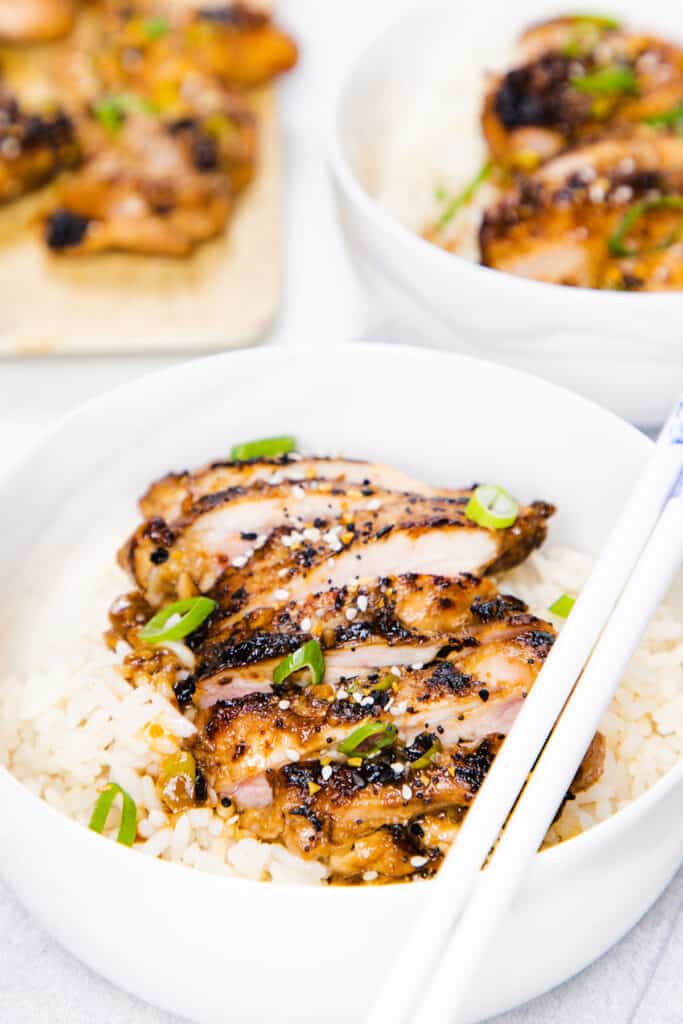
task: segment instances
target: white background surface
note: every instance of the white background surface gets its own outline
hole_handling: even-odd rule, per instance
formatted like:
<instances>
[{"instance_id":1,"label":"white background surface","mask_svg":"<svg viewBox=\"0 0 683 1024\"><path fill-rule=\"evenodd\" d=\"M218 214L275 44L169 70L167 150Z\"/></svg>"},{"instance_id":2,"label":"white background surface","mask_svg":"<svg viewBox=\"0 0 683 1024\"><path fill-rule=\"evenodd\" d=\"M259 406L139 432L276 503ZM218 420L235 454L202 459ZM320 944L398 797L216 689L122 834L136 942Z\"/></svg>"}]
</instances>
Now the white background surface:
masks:
<instances>
[{"instance_id":1,"label":"white background surface","mask_svg":"<svg viewBox=\"0 0 683 1024\"><path fill-rule=\"evenodd\" d=\"M285 299L269 344L318 343L322 360L326 344L350 340L371 330L366 305L345 255L325 169L324 150L330 106L340 74L361 46L380 30L388 17L410 5L406 0L349 0L333 6L330 0L280 0L282 15L302 44L302 64L282 88L282 110L287 162ZM504 1024L683 1024L683 875L682 871L667 893L633 933L603 959L558 990L497 1020ZM9 892L0 886L0 1023L9 1024L172 1024L173 1018L142 1005L94 976L58 947L25 913ZM11 457L52 421L75 404L135 375L171 364L172 359L135 359L9 361L0 365L0 462ZM233 1019L227 1007L226 1020Z\"/></svg>"}]
</instances>

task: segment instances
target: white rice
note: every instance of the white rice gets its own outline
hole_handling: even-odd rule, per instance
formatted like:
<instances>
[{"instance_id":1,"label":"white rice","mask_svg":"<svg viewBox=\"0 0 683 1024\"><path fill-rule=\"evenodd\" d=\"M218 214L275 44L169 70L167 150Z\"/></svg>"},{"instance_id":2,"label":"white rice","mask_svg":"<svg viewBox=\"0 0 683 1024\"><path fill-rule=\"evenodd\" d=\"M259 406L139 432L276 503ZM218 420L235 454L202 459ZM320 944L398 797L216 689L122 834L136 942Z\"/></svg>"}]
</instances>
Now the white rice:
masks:
<instances>
[{"instance_id":1,"label":"white rice","mask_svg":"<svg viewBox=\"0 0 683 1024\"><path fill-rule=\"evenodd\" d=\"M123 574L115 569L98 573L102 555L115 549L100 534L80 544L77 559L66 561L60 576L36 579L23 607L31 607L30 625L18 619L2 638L6 661L14 669L0 680L0 760L34 793L85 827L101 789L109 781L117 781L137 803L139 826L136 849L144 854L219 874L285 882L319 883L327 873L319 863L302 861L277 844L266 844L241 834L233 808L195 809L173 817L158 801L155 783L159 765L194 729L166 698L146 687L132 689L115 670L122 652L110 653L102 639L108 604L128 586ZM683 751L683 623L665 606L659 612L631 666L602 726L608 745L606 772L598 784L568 805L548 836L550 843L570 837L600 822L641 794L674 765ZM523 597L538 614L547 617L547 607L562 593L577 594L588 570L590 561L571 551L558 549L534 554L525 565L505 576L502 588ZM119 825L113 812L106 835L115 836Z\"/></svg>"}]
</instances>

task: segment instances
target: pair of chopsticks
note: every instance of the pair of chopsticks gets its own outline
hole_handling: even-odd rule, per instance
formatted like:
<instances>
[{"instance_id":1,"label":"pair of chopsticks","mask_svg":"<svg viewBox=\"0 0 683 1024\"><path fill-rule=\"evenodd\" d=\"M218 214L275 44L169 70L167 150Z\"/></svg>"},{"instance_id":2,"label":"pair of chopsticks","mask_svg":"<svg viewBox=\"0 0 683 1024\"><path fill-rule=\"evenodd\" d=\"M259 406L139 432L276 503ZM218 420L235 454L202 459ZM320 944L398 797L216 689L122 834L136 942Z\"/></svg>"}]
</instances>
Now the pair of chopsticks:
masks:
<instances>
[{"instance_id":1,"label":"pair of chopsticks","mask_svg":"<svg viewBox=\"0 0 683 1024\"><path fill-rule=\"evenodd\" d=\"M492 766L436 879L425 890L425 906L381 987L365 1024L442 1024L458 1020L476 970L564 798L589 745L650 620L683 562L683 396L660 436L654 454L627 503L515 723ZM479 873L491 854L485 874Z\"/></svg>"}]
</instances>

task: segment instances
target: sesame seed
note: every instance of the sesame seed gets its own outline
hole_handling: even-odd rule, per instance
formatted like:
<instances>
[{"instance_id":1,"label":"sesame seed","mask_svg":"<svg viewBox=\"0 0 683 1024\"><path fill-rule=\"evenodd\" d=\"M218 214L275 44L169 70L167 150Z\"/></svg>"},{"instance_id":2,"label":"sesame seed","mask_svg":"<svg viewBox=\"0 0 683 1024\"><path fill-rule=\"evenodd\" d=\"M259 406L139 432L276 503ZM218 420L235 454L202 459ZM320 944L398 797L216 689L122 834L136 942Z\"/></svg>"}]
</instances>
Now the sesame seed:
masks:
<instances>
[{"instance_id":1,"label":"sesame seed","mask_svg":"<svg viewBox=\"0 0 683 1024\"><path fill-rule=\"evenodd\" d=\"M282 699L284 700L279 701L278 707L282 710L286 710L289 709L290 705L290 701L285 699Z\"/></svg>"},{"instance_id":2,"label":"sesame seed","mask_svg":"<svg viewBox=\"0 0 683 1024\"><path fill-rule=\"evenodd\" d=\"M367 870L363 875L363 881L367 882L371 882L375 881L378 877L378 873L373 870Z\"/></svg>"},{"instance_id":3,"label":"sesame seed","mask_svg":"<svg viewBox=\"0 0 683 1024\"><path fill-rule=\"evenodd\" d=\"M283 479L282 474L276 473L269 478L268 482L273 485L277 485L282 483Z\"/></svg>"},{"instance_id":4,"label":"sesame seed","mask_svg":"<svg viewBox=\"0 0 683 1024\"><path fill-rule=\"evenodd\" d=\"M349 694L348 691L343 688L339 688L336 692L336 699L341 700L348 698Z\"/></svg>"},{"instance_id":5,"label":"sesame seed","mask_svg":"<svg viewBox=\"0 0 683 1024\"><path fill-rule=\"evenodd\" d=\"M290 570L286 567L281 569L278 572L278 576L279 578L283 578L287 576Z\"/></svg>"},{"instance_id":6,"label":"sesame seed","mask_svg":"<svg viewBox=\"0 0 683 1024\"><path fill-rule=\"evenodd\" d=\"M284 753L289 760L293 762L299 761L299 755L297 751L290 749L285 749Z\"/></svg>"},{"instance_id":7,"label":"sesame seed","mask_svg":"<svg viewBox=\"0 0 683 1024\"><path fill-rule=\"evenodd\" d=\"M330 558L329 558L327 562L328 569L329 568L333 568L335 564L334 559Z\"/></svg>"},{"instance_id":8,"label":"sesame seed","mask_svg":"<svg viewBox=\"0 0 683 1024\"><path fill-rule=\"evenodd\" d=\"M380 510L381 504L380 500L375 498L368 502L367 507L368 511L375 511Z\"/></svg>"},{"instance_id":9,"label":"sesame seed","mask_svg":"<svg viewBox=\"0 0 683 1024\"><path fill-rule=\"evenodd\" d=\"M330 764L323 766L321 773L321 777L324 781L328 781L332 775L332 768Z\"/></svg>"},{"instance_id":10,"label":"sesame seed","mask_svg":"<svg viewBox=\"0 0 683 1024\"><path fill-rule=\"evenodd\" d=\"M236 568L240 568L244 567L247 563L248 559L245 555L235 557L232 561L232 566Z\"/></svg>"},{"instance_id":11,"label":"sesame seed","mask_svg":"<svg viewBox=\"0 0 683 1024\"><path fill-rule=\"evenodd\" d=\"M236 814L226 820L228 821L225 824L232 825L236 824L240 817Z\"/></svg>"},{"instance_id":12,"label":"sesame seed","mask_svg":"<svg viewBox=\"0 0 683 1024\"><path fill-rule=\"evenodd\" d=\"M428 863L428 858L424 856L413 856L410 860L411 865L416 868L420 868L424 866Z\"/></svg>"},{"instance_id":13,"label":"sesame seed","mask_svg":"<svg viewBox=\"0 0 683 1024\"><path fill-rule=\"evenodd\" d=\"M311 628L312 622L311 617L306 617L302 619L300 625L303 632L309 632Z\"/></svg>"},{"instance_id":14,"label":"sesame seed","mask_svg":"<svg viewBox=\"0 0 683 1024\"><path fill-rule=\"evenodd\" d=\"M282 538L282 544L287 548L291 548L294 543L294 538L293 534L288 534Z\"/></svg>"},{"instance_id":15,"label":"sesame seed","mask_svg":"<svg viewBox=\"0 0 683 1024\"><path fill-rule=\"evenodd\" d=\"M305 492L304 488L297 484L292 489L292 493L295 498L299 499L303 499L305 496Z\"/></svg>"},{"instance_id":16,"label":"sesame seed","mask_svg":"<svg viewBox=\"0 0 683 1024\"><path fill-rule=\"evenodd\" d=\"M401 790L402 797L407 801L411 799L413 794L410 785L404 784Z\"/></svg>"},{"instance_id":17,"label":"sesame seed","mask_svg":"<svg viewBox=\"0 0 683 1024\"><path fill-rule=\"evenodd\" d=\"M280 601L284 601L288 599L290 595L288 590L282 588L277 590L276 589L274 596L276 600Z\"/></svg>"},{"instance_id":18,"label":"sesame seed","mask_svg":"<svg viewBox=\"0 0 683 1024\"><path fill-rule=\"evenodd\" d=\"M412 670L419 670L423 668L424 667L424 663L420 662L416 662L411 665Z\"/></svg>"},{"instance_id":19,"label":"sesame seed","mask_svg":"<svg viewBox=\"0 0 683 1024\"><path fill-rule=\"evenodd\" d=\"M357 608L351 607L346 609L345 616L348 621L352 621L356 618L357 614Z\"/></svg>"},{"instance_id":20,"label":"sesame seed","mask_svg":"<svg viewBox=\"0 0 683 1024\"><path fill-rule=\"evenodd\" d=\"M267 535L265 534L258 535L254 544L254 549L257 550L261 549L265 544L267 539Z\"/></svg>"},{"instance_id":21,"label":"sesame seed","mask_svg":"<svg viewBox=\"0 0 683 1024\"><path fill-rule=\"evenodd\" d=\"M404 765L399 762L395 762L390 765L392 771L397 775L401 775L404 771Z\"/></svg>"},{"instance_id":22,"label":"sesame seed","mask_svg":"<svg viewBox=\"0 0 683 1024\"><path fill-rule=\"evenodd\" d=\"M398 666L395 666L391 667L390 672L397 677L400 677L401 673L401 671L399 667Z\"/></svg>"},{"instance_id":23,"label":"sesame seed","mask_svg":"<svg viewBox=\"0 0 683 1024\"><path fill-rule=\"evenodd\" d=\"M368 598L364 595L360 595L357 599L356 604L359 611L364 612L368 609Z\"/></svg>"},{"instance_id":24,"label":"sesame seed","mask_svg":"<svg viewBox=\"0 0 683 1024\"><path fill-rule=\"evenodd\" d=\"M360 705L365 707L370 706L374 704L374 698L370 695L362 698L360 702Z\"/></svg>"},{"instance_id":25,"label":"sesame seed","mask_svg":"<svg viewBox=\"0 0 683 1024\"><path fill-rule=\"evenodd\" d=\"M315 527L307 527L303 532L303 538L310 541L315 541L319 540L321 535L319 529Z\"/></svg>"}]
</instances>

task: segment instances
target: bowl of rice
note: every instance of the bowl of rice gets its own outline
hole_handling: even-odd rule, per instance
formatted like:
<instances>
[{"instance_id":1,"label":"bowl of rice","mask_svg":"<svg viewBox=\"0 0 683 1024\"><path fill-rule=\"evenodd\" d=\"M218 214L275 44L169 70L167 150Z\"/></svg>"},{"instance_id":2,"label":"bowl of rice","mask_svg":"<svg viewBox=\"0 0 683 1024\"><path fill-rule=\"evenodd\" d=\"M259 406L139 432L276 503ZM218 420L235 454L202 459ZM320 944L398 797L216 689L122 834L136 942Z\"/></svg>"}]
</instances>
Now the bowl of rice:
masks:
<instances>
[{"instance_id":1,"label":"bowl of rice","mask_svg":"<svg viewBox=\"0 0 683 1024\"><path fill-rule=\"evenodd\" d=\"M671 325L683 305L681 292L630 292L543 283L480 265L478 234L484 211L496 201L497 190L487 178L453 220L443 245L427 240L428 226L438 222L447 198L463 194L489 159L480 120L490 76L516 63L515 43L524 28L567 11L553 3L525 0L512 4L497 0L465 7L443 0L429 0L390 24L351 67L339 92L330 142L330 163L342 223L354 263L367 286L379 325L405 325L408 340L499 361L574 389L643 427L660 425L674 399L683 373L683 348ZM609 11L626 24L674 40L683 38L683 18L664 0L654 0L645 11L633 0L622 0Z\"/></svg>"},{"instance_id":2,"label":"bowl of rice","mask_svg":"<svg viewBox=\"0 0 683 1024\"><path fill-rule=\"evenodd\" d=\"M456 355L402 346L357 344L325 350L293 349L222 355L144 378L99 398L67 418L5 472L0 490L0 555L3 665L0 684L0 875L32 913L64 946L107 979L159 1007L198 1022L320 1019L321 1006L330 1022L361 1019L380 978L418 912L428 881L378 886L329 886L324 865L299 859L282 846L243 836L233 814L217 805L171 814L158 799L158 761L187 735L188 721L152 688L131 687L118 671L120 656L103 642L108 606L126 586L114 553L135 523L135 503L153 477L214 458L236 439L294 432L305 450L371 458L438 484L497 479L519 495L543 494L559 508L545 546L498 581L543 617L559 592L575 597L653 446L625 422L570 392L513 370ZM474 985L466 1020L478 1022L531 998L579 971L625 934L661 893L683 857L680 817L683 801L683 599L675 589L653 620L601 727L608 751L600 781L564 805ZM137 802L137 831L132 849L115 842L117 821L101 836L86 827L103 786L112 780ZM334 414L330 415L329 380L335 381Z\"/></svg>"}]
</instances>

